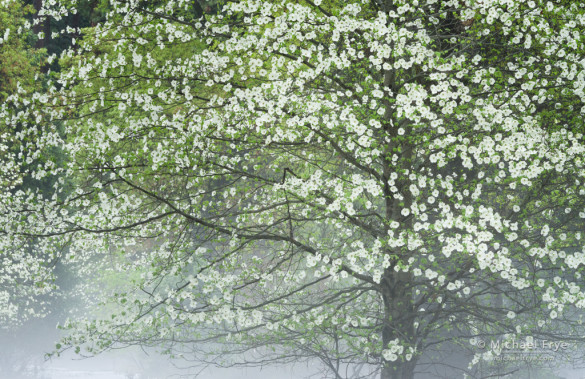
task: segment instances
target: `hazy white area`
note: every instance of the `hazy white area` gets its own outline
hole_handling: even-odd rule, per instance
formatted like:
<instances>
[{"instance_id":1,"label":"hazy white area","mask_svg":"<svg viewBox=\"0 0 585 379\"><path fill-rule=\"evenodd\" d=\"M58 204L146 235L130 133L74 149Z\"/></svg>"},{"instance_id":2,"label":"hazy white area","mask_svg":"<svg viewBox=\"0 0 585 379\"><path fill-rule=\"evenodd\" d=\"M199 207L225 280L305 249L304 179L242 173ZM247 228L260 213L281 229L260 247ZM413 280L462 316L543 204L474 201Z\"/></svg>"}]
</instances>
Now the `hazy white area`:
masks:
<instances>
[{"instance_id":1,"label":"hazy white area","mask_svg":"<svg viewBox=\"0 0 585 379\"><path fill-rule=\"evenodd\" d=\"M55 359L50 362L45 362L37 366L31 365L24 369L17 378L11 378L0 375L2 379L19 379L23 378L40 379L132 379L195 378L195 372L175 368L160 357L149 357L155 363L156 369L151 371L148 356L137 357L135 361L121 360L110 354L110 357L96 358L81 361L64 358ZM238 369L232 368L227 369L211 368L206 369L197 375L197 379L292 379L303 378L310 374L309 370L298 367L293 368L288 367L272 368L242 368Z\"/></svg>"},{"instance_id":2,"label":"hazy white area","mask_svg":"<svg viewBox=\"0 0 585 379\"><path fill-rule=\"evenodd\" d=\"M59 334L47 320L38 320L13 333L0 332L0 379L168 379L196 378L201 379L290 379L304 378L316 373L316 369L312 369L305 364L284 367L246 368L228 368L224 369L210 367L203 370L197 369L178 368L170 362L166 356L159 355L154 352L147 354L139 348L134 348L112 351L93 358L82 358L72 353L66 353L59 357L54 357L49 360L45 360L45 354L53 348ZM186 363L178 361L178 366ZM323 376L313 376L313 378L320 378Z\"/></svg>"},{"instance_id":3,"label":"hazy white area","mask_svg":"<svg viewBox=\"0 0 585 379\"><path fill-rule=\"evenodd\" d=\"M0 331L0 379L186 379L299 379L303 378L322 379L326 377L319 373L316 365L309 365L302 363L292 366L283 366L259 368L235 368L223 369L210 367L202 371L176 367L165 357L150 351L148 355L140 348L135 348L111 351L94 358L82 359L71 352L45 361L44 354L52 350L60 334L55 328L55 323L50 319L34 320L18 330L12 332ZM573 379L585 379L585 370L568 369L556 369L556 378ZM531 370L531 378L546 379L537 368ZM437 376L417 375L416 379L433 379ZM185 362L177 361L176 365L185 365Z\"/></svg>"}]
</instances>

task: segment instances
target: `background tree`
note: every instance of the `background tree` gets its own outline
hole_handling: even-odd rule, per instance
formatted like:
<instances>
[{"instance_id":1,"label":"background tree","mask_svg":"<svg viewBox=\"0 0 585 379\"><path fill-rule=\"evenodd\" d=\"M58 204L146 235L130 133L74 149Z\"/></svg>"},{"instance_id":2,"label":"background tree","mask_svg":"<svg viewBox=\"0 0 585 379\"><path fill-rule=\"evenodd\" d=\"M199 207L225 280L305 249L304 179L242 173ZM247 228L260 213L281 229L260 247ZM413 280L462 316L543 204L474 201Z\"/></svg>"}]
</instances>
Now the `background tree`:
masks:
<instances>
[{"instance_id":1,"label":"background tree","mask_svg":"<svg viewBox=\"0 0 585 379\"><path fill-rule=\"evenodd\" d=\"M471 341L526 337L581 343L582 327L574 313L585 305L581 280L584 178L582 119L585 76L583 57L583 8L576 3L417 1L243 2L221 4L217 15L199 14L193 2L113 2L105 20L86 32L75 59L71 50L62 56L72 64L49 89L50 98L31 97L29 112L44 126L43 142L67 151L67 166L48 160L33 170L36 176L65 175L75 181L76 190L69 195L57 184L53 198L26 191L10 198L12 209L5 214L6 235L40 237L46 250L66 240L68 255L54 254L64 261L90 262L97 252L119 252L127 257L116 270L136 273L132 285L111 297L113 315L102 319L66 323L73 331L60 345L63 349L85 344L89 352L135 344L157 346L174 355L220 364L269 364L319 358L334 378L346 377L353 366L364 365L363 375L379 372L381 378L407 378L442 362L437 346L471 350L470 365L456 367L468 375L477 375L477 364L502 352L470 346ZM65 122L65 137L49 128L57 120ZM153 249L129 249L148 242ZM554 119L557 108L570 115Z\"/></svg>"},{"instance_id":2,"label":"background tree","mask_svg":"<svg viewBox=\"0 0 585 379\"><path fill-rule=\"evenodd\" d=\"M19 96L27 96L39 89L37 82L39 80L40 66L44 55L42 51L34 50L31 45L32 35L25 31L27 27L26 15L32 12L32 8L19 1L4 3L0 10L0 100L2 107L0 111L4 117L9 117L23 112L26 103L5 103L5 100ZM40 272L34 272L43 264L35 260L34 255L14 254L4 239L1 255L3 263L0 269L0 295L7 304L0 311L0 323L23 316L18 309L31 299L33 293L42 294L45 286L38 282L39 286L28 287L25 283L27 275L44 275ZM0 182L2 186L3 209L10 204L12 194L27 180L23 169L27 164L25 157L30 157L35 149L22 142L15 133L22 131L23 123L17 122L12 127L0 127ZM16 237L12 241L26 250L21 244L15 242L20 238ZM16 304L21 298L20 294L26 299L20 304ZM24 314L32 311L26 306ZM12 239L6 233L5 238ZM33 279L27 283L34 283Z\"/></svg>"},{"instance_id":3,"label":"background tree","mask_svg":"<svg viewBox=\"0 0 585 379\"><path fill-rule=\"evenodd\" d=\"M59 37L50 39L48 43L40 43L33 24L36 17L35 2L17 0L0 2L0 97L0 114L8 119L18 117L18 121L0 128L0 160L1 168L0 181L2 188L2 222L6 222L8 216L12 211L13 199L26 191L47 197L53 195L55 182L61 178L60 185L65 189L70 181L57 175L47 176L41 179L35 175L35 167L50 160L60 167L64 166L65 157L61 149L46 146L39 140L43 128L28 130L35 121L27 111L29 102L16 100L33 95L46 98L48 84L59 68L54 60L51 74L45 72L49 67L46 60L47 54L58 53L71 46L71 35L67 42ZM67 268L59 264L52 254L55 246L46 249L41 241L29 235L12 235L4 228L0 258L0 295L3 305L0 311L0 340L4 342L0 348L0 376L10 378L20 378L36 376L30 369L43 361L43 341L32 341L34 336L44 335L48 338L57 338L58 332L50 332L58 321L65 318L75 296L69 293L73 286L73 278ZM52 20L55 27L63 27L64 19L59 22ZM56 131L63 133L59 123L55 123ZM24 132L28 134L24 140L20 138ZM70 28L76 25L66 23ZM85 19L81 17L80 22L84 23Z\"/></svg>"}]
</instances>

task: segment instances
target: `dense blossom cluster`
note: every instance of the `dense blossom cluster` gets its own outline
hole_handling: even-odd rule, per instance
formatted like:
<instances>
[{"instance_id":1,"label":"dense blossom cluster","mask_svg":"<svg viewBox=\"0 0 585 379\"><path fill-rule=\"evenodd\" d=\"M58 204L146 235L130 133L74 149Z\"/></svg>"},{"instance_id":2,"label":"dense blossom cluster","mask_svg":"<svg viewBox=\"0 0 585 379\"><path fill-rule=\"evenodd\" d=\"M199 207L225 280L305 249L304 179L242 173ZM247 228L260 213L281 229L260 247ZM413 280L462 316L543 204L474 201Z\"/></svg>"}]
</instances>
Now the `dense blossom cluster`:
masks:
<instances>
[{"instance_id":1,"label":"dense blossom cluster","mask_svg":"<svg viewBox=\"0 0 585 379\"><path fill-rule=\"evenodd\" d=\"M56 259L87 271L89 263L129 275L133 279L110 294L107 318L68 321L71 332L62 346L86 345L93 353L117 344L165 345L178 354L203 354L193 342L216 340L240 353L247 349L275 347L274 360L286 361L287 353L371 364L384 370L404 370L423 358L427 347L446 336L444 326L458 319L461 329L450 337L467 341L484 333L569 333L572 309L585 307L585 290L580 279L585 262L584 217L585 148L583 118L585 111L584 8L576 2L492 1L282 1L244 1L225 3L217 14L193 18L190 1L167 1L149 5L132 0L113 1L106 21L84 32L84 37L59 58L64 71L42 94L15 93L0 109L4 136L17 129L24 150L18 156L0 155L0 165L8 172L19 172L25 163L33 178L55 177L54 196L25 189L1 195L0 321L36 311L31 296L48 292L49 262ZM47 3L44 13L58 18L72 9L74 1ZM22 298L4 288L16 283L26 288L30 281L36 289ZM67 154L65 165L40 157L52 148ZM114 267L98 260L114 251L118 260Z\"/></svg>"}]
</instances>

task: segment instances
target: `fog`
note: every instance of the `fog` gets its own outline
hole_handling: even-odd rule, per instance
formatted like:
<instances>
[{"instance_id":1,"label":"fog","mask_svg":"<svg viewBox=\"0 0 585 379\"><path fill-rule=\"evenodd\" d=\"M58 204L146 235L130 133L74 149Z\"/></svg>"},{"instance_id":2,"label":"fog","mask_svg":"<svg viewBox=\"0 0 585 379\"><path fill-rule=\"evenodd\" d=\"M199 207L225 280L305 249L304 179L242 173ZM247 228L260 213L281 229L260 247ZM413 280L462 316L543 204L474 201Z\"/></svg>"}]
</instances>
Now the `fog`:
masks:
<instances>
[{"instance_id":1,"label":"fog","mask_svg":"<svg viewBox=\"0 0 585 379\"><path fill-rule=\"evenodd\" d=\"M152 352L147 353L137 348L133 348L105 353L98 357L82 358L73 354L67 354L49 359L44 357L44 353L52 348L54 341L50 336L56 334L51 330L47 330L45 334L40 330L38 335L19 335L2 333L2 358L0 364L0 378L6 379L131 379L188 378L196 377L203 379L263 379L276 378L291 379L309 376L316 372L303 365L297 365L293 367L245 368L221 368L191 369L174 365L165 357Z\"/></svg>"},{"instance_id":2,"label":"fog","mask_svg":"<svg viewBox=\"0 0 585 379\"><path fill-rule=\"evenodd\" d=\"M60 335L53 318L42 320L34 320L21 327L11 331L0 331L0 379L150 379L170 378L231 379L270 379L274 378L291 379L311 376L315 377L317 370L305 364L298 364L293 366L256 368L251 367L241 368L190 368L185 366L185 362L172 362L165 356L136 347L106 352L96 357L86 358L67 352L58 357L47 358L46 354L54 348Z\"/></svg>"},{"instance_id":3,"label":"fog","mask_svg":"<svg viewBox=\"0 0 585 379\"><path fill-rule=\"evenodd\" d=\"M313 362L282 366L231 368L203 367L189 367L188 362L180 360L171 361L168 357L151 350L135 347L110 351L95 357L85 358L68 351L58 357L54 356L49 359L46 354L52 352L64 332L55 327L72 314L83 315L90 315L96 310L82 306L83 302L70 295L67 300L61 299L51 303L52 311L45 319L33 319L21 326L10 330L0 330L0 379L151 379L172 378L225 379L263 379L332 378L331 373L324 373L317 360ZM449 346L436 352L432 356L421 356L415 379L451 378L463 378L463 371L454 368L466 368L473 355L447 353L457 351L456 346ZM585 379L585 370L560 366L555 369L538 368L526 364L518 366L520 370L508 375L509 370L502 369L494 375L494 371L483 372L479 370L473 378L486 378L490 377L524 379ZM362 377L377 379L378 375L365 375L361 371ZM347 374L343 379L355 377Z\"/></svg>"},{"instance_id":4,"label":"fog","mask_svg":"<svg viewBox=\"0 0 585 379\"><path fill-rule=\"evenodd\" d=\"M188 368L183 361L172 362L165 356L160 355L153 351L147 351L137 347L107 352L94 358L83 358L70 352L47 360L45 354L53 349L60 332L55 327L54 319L50 317L43 320L34 320L19 328L10 332L4 331L0 332L0 379L147 379L170 378L230 379L271 379L322 378L329 377L320 373L316 362L312 364L300 363L295 365L258 368L251 367L243 368ZM506 376L497 376L504 378L551 378L578 379L585 378L585 370L570 368L561 368L553 371L543 369L531 368ZM438 367L424 367L425 373L419 373L416 379L463 377L456 376ZM462 365L465 363L454 360L448 364Z\"/></svg>"}]
</instances>

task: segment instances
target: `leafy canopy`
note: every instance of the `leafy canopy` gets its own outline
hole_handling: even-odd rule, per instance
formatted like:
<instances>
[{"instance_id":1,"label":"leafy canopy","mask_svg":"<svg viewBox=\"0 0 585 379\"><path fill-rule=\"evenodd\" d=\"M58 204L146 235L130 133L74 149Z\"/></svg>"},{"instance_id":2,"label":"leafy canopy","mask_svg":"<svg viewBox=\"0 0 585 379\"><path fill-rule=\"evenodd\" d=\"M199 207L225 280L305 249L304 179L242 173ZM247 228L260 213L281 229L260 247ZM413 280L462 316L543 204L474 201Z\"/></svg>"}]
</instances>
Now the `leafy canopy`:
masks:
<instances>
[{"instance_id":1,"label":"leafy canopy","mask_svg":"<svg viewBox=\"0 0 585 379\"><path fill-rule=\"evenodd\" d=\"M41 133L40 144L62 148L69 158L66 165L48 160L30 170L35 177L65 176L77 184L70 193L57 180L53 197L29 190L2 197L5 255L18 256L18 242L37 237L54 258L86 267L102 254L122 254L113 270L134 275L128 287L110 297L110 317L68 322L72 333L59 345L60 349L83 345L91 352L133 344L159 346L171 353L227 365L228 351L244 362L286 362L317 357L338 378L346 366L364 364L384 378L409 378L420 365L443 362L435 346L471 351L469 370L480 370L478 363L500 352L476 349L468 343L479 338L557 338L578 343L583 332L577 313L585 304L582 276L585 253L582 238L585 214L583 116L585 112L584 7L575 2L495 1L256 1L222 2L203 7L190 1L111 1L104 21L86 30L77 47L61 54L63 71L46 95L11 97L10 104L28 104L21 114L0 113L8 128L31 117L35 120L18 138ZM61 18L69 9L50 4L45 12ZM65 134L55 128L56 120L65 123Z\"/></svg>"}]
</instances>

